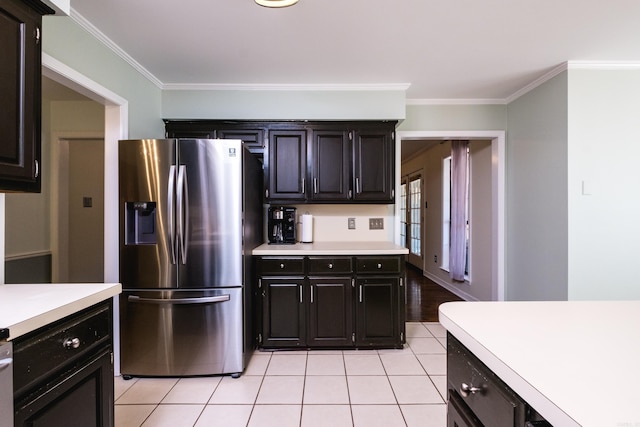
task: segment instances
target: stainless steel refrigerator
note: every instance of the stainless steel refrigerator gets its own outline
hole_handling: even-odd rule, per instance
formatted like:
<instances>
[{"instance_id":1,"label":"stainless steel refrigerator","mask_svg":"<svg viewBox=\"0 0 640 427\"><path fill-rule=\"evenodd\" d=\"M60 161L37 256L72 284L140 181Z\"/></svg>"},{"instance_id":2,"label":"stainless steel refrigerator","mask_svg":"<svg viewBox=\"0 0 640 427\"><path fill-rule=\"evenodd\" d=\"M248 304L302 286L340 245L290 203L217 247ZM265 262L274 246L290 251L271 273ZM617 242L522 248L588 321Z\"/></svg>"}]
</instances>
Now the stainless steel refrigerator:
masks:
<instances>
[{"instance_id":1,"label":"stainless steel refrigerator","mask_svg":"<svg viewBox=\"0 0 640 427\"><path fill-rule=\"evenodd\" d=\"M184 376L222 374L240 375L245 368L254 346L253 296L255 279L251 250L262 242L262 164L244 148L241 140L164 139L124 140L119 142L120 276L123 289L120 300L121 371L124 376Z\"/></svg>"}]
</instances>

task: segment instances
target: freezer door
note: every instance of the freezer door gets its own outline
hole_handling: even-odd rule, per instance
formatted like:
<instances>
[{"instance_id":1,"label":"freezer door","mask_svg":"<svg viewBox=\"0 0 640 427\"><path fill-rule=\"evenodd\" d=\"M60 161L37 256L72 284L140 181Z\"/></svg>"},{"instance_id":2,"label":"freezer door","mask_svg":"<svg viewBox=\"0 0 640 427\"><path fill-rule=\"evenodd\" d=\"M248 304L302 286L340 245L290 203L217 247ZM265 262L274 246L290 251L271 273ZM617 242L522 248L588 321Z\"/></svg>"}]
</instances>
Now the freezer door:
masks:
<instances>
[{"instance_id":1,"label":"freezer door","mask_svg":"<svg viewBox=\"0 0 640 427\"><path fill-rule=\"evenodd\" d=\"M201 291L127 291L120 295L121 372L126 375L143 376L183 376L239 373L243 371L242 288L230 288Z\"/></svg>"},{"instance_id":2,"label":"freezer door","mask_svg":"<svg viewBox=\"0 0 640 427\"><path fill-rule=\"evenodd\" d=\"M179 288L200 288L242 286L242 159L243 153L242 142L238 140L196 140L180 139L178 149L177 208L176 218L179 247L179 269L178 276Z\"/></svg>"},{"instance_id":3,"label":"freezer door","mask_svg":"<svg viewBox=\"0 0 640 427\"><path fill-rule=\"evenodd\" d=\"M171 199L175 197L176 164L176 140L123 140L119 142L119 160L120 262L120 280L124 288L175 288L177 273L175 235L172 225L175 221L175 209Z\"/></svg>"}]
</instances>

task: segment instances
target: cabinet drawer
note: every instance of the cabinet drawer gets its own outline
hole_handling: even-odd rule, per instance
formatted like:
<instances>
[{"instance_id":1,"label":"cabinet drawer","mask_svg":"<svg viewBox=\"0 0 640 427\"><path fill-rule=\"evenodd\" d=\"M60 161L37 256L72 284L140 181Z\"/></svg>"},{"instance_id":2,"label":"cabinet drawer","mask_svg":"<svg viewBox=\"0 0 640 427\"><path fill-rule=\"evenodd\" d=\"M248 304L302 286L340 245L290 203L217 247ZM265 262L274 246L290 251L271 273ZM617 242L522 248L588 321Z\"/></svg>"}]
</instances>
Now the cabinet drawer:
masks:
<instances>
[{"instance_id":1,"label":"cabinet drawer","mask_svg":"<svg viewBox=\"0 0 640 427\"><path fill-rule=\"evenodd\" d=\"M352 257L309 257L308 260L309 275L320 274L334 274L339 273L341 274L353 272Z\"/></svg>"},{"instance_id":2,"label":"cabinet drawer","mask_svg":"<svg viewBox=\"0 0 640 427\"><path fill-rule=\"evenodd\" d=\"M357 270L358 274L365 274L369 273L382 274L399 274L402 270L402 258L398 256L375 256L373 257L358 257L356 262L357 264Z\"/></svg>"},{"instance_id":3,"label":"cabinet drawer","mask_svg":"<svg viewBox=\"0 0 640 427\"><path fill-rule=\"evenodd\" d=\"M304 257L263 257L259 259L259 274L264 275L271 275L275 274L280 275L284 274L289 275L299 275L304 274Z\"/></svg>"},{"instance_id":4,"label":"cabinet drawer","mask_svg":"<svg viewBox=\"0 0 640 427\"><path fill-rule=\"evenodd\" d=\"M525 403L516 394L460 343L448 333L447 342L448 351L447 370L447 377L449 393L456 399L464 403L481 422L484 426L503 427L523 426L525 421Z\"/></svg>"},{"instance_id":5,"label":"cabinet drawer","mask_svg":"<svg viewBox=\"0 0 640 427\"><path fill-rule=\"evenodd\" d=\"M14 342L14 392L18 394L45 377L68 364L77 360L87 357L101 347L110 346L111 342L110 330L111 326L111 318L108 304L102 304L80 314L71 316L53 324L45 329L39 330L18 339Z\"/></svg>"}]
</instances>

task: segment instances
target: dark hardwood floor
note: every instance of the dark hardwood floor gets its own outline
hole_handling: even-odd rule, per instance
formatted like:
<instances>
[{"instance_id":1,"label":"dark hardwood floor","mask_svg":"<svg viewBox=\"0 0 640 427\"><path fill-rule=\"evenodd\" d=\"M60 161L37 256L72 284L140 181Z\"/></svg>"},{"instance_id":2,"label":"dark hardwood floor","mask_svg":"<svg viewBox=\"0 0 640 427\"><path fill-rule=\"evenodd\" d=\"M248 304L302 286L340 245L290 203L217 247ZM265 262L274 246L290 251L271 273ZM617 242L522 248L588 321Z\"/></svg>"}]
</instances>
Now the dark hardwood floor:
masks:
<instances>
[{"instance_id":1,"label":"dark hardwood floor","mask_svg":"<svg viewBox=\"0 0 640 427\"><path fill-rule=\"evenodd\" d=\"M457 301L462 301L462 299L447 290L424 276L421 270L407 263L406 268L407 283L406 292L406 321L416 321L433 322L438 321L438 306L444 302Z\"/></svg>"}]
</instances>

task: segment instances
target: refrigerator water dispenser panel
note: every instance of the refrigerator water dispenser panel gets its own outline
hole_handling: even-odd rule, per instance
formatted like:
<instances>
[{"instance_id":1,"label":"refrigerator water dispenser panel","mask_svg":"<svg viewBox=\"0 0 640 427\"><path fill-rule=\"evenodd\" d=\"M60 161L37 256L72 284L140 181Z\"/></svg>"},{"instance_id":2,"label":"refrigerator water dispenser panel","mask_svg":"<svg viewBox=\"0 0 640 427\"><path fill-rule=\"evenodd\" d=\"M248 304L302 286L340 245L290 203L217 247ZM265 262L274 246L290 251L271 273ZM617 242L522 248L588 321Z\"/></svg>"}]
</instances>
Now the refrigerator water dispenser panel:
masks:
<instances>
[{"instance_id":1,"label":"refrigerator water dispenser panel","mask_svg":"<svg viewBox=\"0 0 640 427\"><path fill-rule=\"evenodd\" d=\"M125 202L125 245L151 245L157 243L156 210L156 202Z\"/></svg>"}]
</instances>

